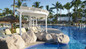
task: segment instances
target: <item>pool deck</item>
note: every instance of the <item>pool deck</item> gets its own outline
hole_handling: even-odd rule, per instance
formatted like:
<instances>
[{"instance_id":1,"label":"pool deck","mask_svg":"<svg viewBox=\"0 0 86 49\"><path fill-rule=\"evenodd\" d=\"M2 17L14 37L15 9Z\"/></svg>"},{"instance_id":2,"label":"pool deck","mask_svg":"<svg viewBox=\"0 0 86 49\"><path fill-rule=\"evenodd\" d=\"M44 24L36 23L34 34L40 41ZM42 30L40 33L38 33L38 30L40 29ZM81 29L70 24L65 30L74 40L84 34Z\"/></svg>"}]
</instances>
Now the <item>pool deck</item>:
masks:
<instances>
[{"instance_id":1,"label":"pool deck","mask_svg":"<svg viewBox=\"0 0 86 49\"><path fill-rule=\"evenodd\" d=\"M26 45L24 49L31 46L38 44L41 44L46 42L38 41L37 42L28 44L29 45Z\"/></svg>"}]
</instances>

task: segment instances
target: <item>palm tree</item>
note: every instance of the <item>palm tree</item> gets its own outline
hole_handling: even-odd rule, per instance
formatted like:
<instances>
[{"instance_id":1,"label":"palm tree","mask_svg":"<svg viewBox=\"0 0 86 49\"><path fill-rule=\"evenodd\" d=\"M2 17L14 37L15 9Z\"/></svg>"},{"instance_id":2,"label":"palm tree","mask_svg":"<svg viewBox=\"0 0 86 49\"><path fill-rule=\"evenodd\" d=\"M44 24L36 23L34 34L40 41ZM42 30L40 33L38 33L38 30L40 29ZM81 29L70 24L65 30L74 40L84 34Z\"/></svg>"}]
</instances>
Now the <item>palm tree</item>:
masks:
<instances>
[{"instance_id":1,"label":"palm tree","mask_svg":"<svg viewBox=\"0 0 86 49\"><path fill-rule=\"evenodd\" d=\"M65 4L64 7L66 10L67 8L69 19L69 23L70 21L70 16L69 15L71 7L72 7L70 3L69 2Z\"/></svg>"},{"instance_id":2,"label":"palm tree","mask_svg":"<svg viewBox=\"0 0 86 49\"><path fill-rule=\"evenodd\" d=\"M32 6L32 7L39 8L43 8L43 6L40 6L40 2L35 2Z\"/></svg>"},{"instance_id":3,"label":"palm tree","mask_svg":"<svg viewBox=\"0 0 86 49\"><path fill-rule=\"evenodd\" d=\"M7 15L8 17L9 12L9 8L5 8L3 11L4 14L5 12L5 17Z\"/></svg>"},{"instance_id":4,"label":"palm tree","mask_svg":"<svg viewBox=\"0 0 86 49\"><path fill-rule=\"evenodd\" d=\"M49 15L48 22L51 23L50 19L53 18L53 13L54 11L48 6L50 5L46 5L46 10L49 11Z\"/></svg>"},{"instance_id":5,"label":"palm tree","mask_svg":"<svg viewBox=\"0 0 86 49\"><path fill-rule=\"evenodd\" d=\"M15 17L15 0L13 0L13 14Z\"/></svg>"},{"instance_id":6,"label":"palm tree","mask_svg":"<svg viewBox=\"0 0 86 49\"><path fill-rule=\"evenodd\" d=\"M9 14L12 15L13 15L13 11L8 8L5 8L2 13L4 16L8 16Z\"/></svg>"},{"instance_id":7,"label":"palm tree","mask_svg":"<svg viewBox=\"0 0 86 49\"><path fill-rule=\"evenodd\" d=\"M46 10L49 11L49 15L50 17L48 18L52 18L53 16L54 11L48 6L50 5L46 5Z\"/></svg>"},{"instance_id":8,"label":"palm tree","mask_svg":"<svg viewBox=\"0 0 86 49\"><path fill-rule=\"evenodd\" d=\"M71 1L73 8L74 6L74 13L76 13L75 22L77 22L77 8L78 10L80 3L81 5L81 0L72 0L72 3Z\"/></svg>"},{"instance_id":9,"label":"palm tree","mask_svg":"<svg viewBox=\"0 0 86 49\"><path fill-rule=\"evenodd\" d=\"M86 0L82 2L84 3L82 4L86 5Z\"/></svg>"},{"instance_id":10,"label":"palm tree","mask_svg":"<svg viewBox=\"0 0 86 49\"><path fill-rule=\"evenodd\" d=\"M2 10L1 8L0 10Z\"/></svg>"},{"instance_id":11,"label":"palm tree","mask_svg":"<svg viewBox=\"0 0 86 49\"><path fill-rule=\"evenodd\" d=\"M2 15L1 11L0 13L0 17ZM1 8L0 11L2 10Z\"/></svg>"},{"instance_id":12,"label":"palm tree","mask_svg":"<svg viewBox=\"0 0 86 49\"><path fill-rule=\"evenodd\" d=\"M69 2L65 4L64 6L65 10L66 8L69 14L70 12L71 7L72 7L70 3Z\"/></svg>"},{"instance_id":13,"label":"palm tree","mask_svg":"<svg viewBox=\"0 0 86 49\"><path fill-rule=\"evenodd\" d=\"M13 0L13 14L15 16L15 8L19 8L22 5L23 1L27 1L27 0L17 0L17 2L15 3L15 0ZM15 5L16 4L16 5Z\"/></svg>"},{"instance_id":14,"label":"palm tree","mask_svg":"<svg viewBox=\"0 0 86 49\"><path fill-rule=\"evenodd\" d=\"M51 4L55 7L50 8L52 9L56 9L57 10L57 14L58 16L58 12L61 7L61 5L57 0L56 4ZM57 19L59 18L56 16L56 20L59 21Z\"/></svg>"},{"instance_id":15,"label":"palm tree","mask_svg":"<svg viewBox=\"0 0 86 49\"><path fill-rule=\"evenodd\" d=\"M86 1L83 1L81 5L81 9L83 10L82 14L83 12L83 16L85 16L85 12L86 8L85 9L86 5L85 7L86 3Z\"/></svg>"},{"instance_id":16,"label":"palm tree","mask_svg":"<svg viewBox=\"0 0 86 49\"><path fill-rule=\"evenodd\" d=\"M82 10L83 11L80 7L77 11L78 11L77 15L80 20L83 16ZM81 20L79 21L77 22L79 22L83 21Z\"/></svg>"},{"instance_id":17,"label":"palm tree","mask_svg":"<svg viewBox=\"0 0 86 49\"><path fill-rule=\"evenodd\" d=\"M61 15L61 10L63 10L64 9L62 5L61 3L59 9L60 9L60 13Z\"/></svg>"},{"instance_id":18,"label":"palm tree","mask_svg":"<svg viewBox=\"0 0 86 49\"><path fill-rule=\"evenodd\" d=\"M59 15L61 18L61 10L63 10L64 9L61 3L59 9L60 9L60 13ZM60 23L60 22L59 21L59 23Z\"/></svg>"},{"instance_id":19,"label":"palm tree","mask_svg":"<svg viewBox=\"0 0 86 49\"><path fill-rule=\"evenodd\" d=\"M28 4L24 3L21 5L27 7L27 5Z\"/></svg>"},{"instance_id":20,"label":"palm tree","mask_svg":"<svg viewBox=\"0 0 86 49\"><path fill-rule=\"evenodd\" d=\"M9 14L12 15L13 15L13 11L11 10L9 10Z\"/></svg>"},{"instance_id":21,"label":"palm tree","mask_svg":"<svg viewBox=\"0 0 86 49\"><path fill-rule=\"evenodd\" d=\"M84 10L85 16L86 18L86 9Z\"/></svg>"},{"instance_id":22,"label":"palm tree","mask_svg":"<svg viewBox=\"0 0 86 49\"><path fill-rule=\"evenodd\" d=\"M2 10L1 8L0 11Z\"/></svg>"},{"instance_id":23,"label":"palm tree","mask_svg":"<svg viewBox=\"0 0 86 49\"><path fill-rule=\"evenodd\" d=\"M20 0L18 0L15 5L16 8L18 8L22 5L22 1Z\"/></svg>"}]
</instances>

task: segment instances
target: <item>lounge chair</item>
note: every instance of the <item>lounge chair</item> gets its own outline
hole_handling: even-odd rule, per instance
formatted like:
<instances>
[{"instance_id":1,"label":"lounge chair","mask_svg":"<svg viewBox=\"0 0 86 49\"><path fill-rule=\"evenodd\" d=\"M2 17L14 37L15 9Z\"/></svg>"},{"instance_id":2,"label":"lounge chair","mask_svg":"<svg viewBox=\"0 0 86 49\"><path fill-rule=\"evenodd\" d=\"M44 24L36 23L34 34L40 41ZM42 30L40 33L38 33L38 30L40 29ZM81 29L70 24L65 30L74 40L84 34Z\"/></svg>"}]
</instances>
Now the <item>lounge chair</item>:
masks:
<instances>
[{"instance_id":1,"label":"lounge chair","mask_svg":"<svg viewBox=\"0 0 86 49\"><path fill-rule=\"evenodd\" d=\"M22 33L26 33L26 32L25 28L21 28L21 29ZM18 33L19 35L20 31L19 33L20 29L20 28L16 28L16 33Z\"/></svg>"},{"instance_id":2,"label":"lounge chair","mask_svg":"<svg viewBox=\"0 0 86 49\"><path fill-rule=\"evenodd\" d=\"M6 36L5 35L5 34L3 30L0 30L0 37Z\"/></svg>"},{"instance_id":3,"label":"lounge chair","mask_svg":"<svg viewBox=\"0 0 86 49\"><path fill-rule=\"evenodd\" d=\"M10 30L11 29L5 29L5 34L7 35L11 35L12 34Z\"/></svg>"},{"instance_id":4,"label":"lounge chair","mask_svg":"<svg viewBox=\"0 0 86 49\"><path fill-rule=\"evenodd\" d=\"M30 30L34 32L34 33L38 33L38 31L36 27L28 27L28 30Z\"/></svg>"},{"instance_id":5,"label":"lounge chair","mask_svg":"<svg viewBox=\"0 0 86 49\"><path fill-rule=\"evenodd\" d=\"M38 26L36 27L39 32L41 32L45 31L45 28L40 28L42 27Z\"/></svg>"}]
</instances>

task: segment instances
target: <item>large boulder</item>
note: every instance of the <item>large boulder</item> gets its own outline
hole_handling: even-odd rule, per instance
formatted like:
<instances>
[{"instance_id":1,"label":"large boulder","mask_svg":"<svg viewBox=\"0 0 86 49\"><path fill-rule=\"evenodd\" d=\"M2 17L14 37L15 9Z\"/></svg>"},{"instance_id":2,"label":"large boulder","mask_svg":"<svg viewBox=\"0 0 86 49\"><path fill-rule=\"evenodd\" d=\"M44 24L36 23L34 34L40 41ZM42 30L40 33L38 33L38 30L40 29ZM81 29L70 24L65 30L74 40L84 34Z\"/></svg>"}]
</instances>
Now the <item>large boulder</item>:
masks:
<instances>
[{"instance_id":1,"label":"large boulder","mask_svg":"<svg viewBox=\"0 0 86 49\"><path fill-rule=\"evenodd\" d=\"M43 39L43 37L44 33L37 33L36 35L38 40L42 41Z\"/></svg>"},{"instance_id":2,"label":"large boulder","mask_svg":"<svg viewBox=\"0 0 86 49\"><path fill-rule=\"evenodd\" d=\"M16 49L21 49L25 47L25 43L21 36L19 35L14 35L16 34L12 35L12 36L14 40L14 45L18 48Z\"/></svg>"},{"instance_id":3,"label":"large boulder","mask_svg":"<svg viewBox=\"0 0 86 49\"><path fill-rule=\"evenodd\" d=\"M37 38L35 34L33 32L29 31L27 33L23 33L22 36L22 37L26 44L27 46L27 44L36 42Z\"/></svg>"},{"instance_id":4,"label":"large boulder","mask_svg":"<svg viewBox=\"0 0 86 49\"><path fill-rule=\"evenodd\" d=\"M37 38L34 32L33 31L29 31L27 32L30 37L31 37L33 42L36 42Z\"/></svg>"},{"instance_id":5,"label":"large boulder","mask_svg":"<svg viewBox=\"0 0 86 49\"><path fill-rule=\"evenodd\" d=\"M9 37L9 36L5 38L1 38L0 41L0 49L17 49L17 47L13 44L14 42L13 37Z\"/></svg>"},{"instance_id":6,"label":"large boulder","mask_svg":"<svg viewBox=\"0 0 86 49\"><path fill-rule=\"evenodd\" d=\"M60 32L58 39L58 41L59 43L68 44L70 40L68 36L61 33Z\"/></svg>"},{"instance_id":7,"label":"large boulder","mask_svg":"<svg viewBox=\"0 0 86 49\"><path fill-rule=\"evenodd\" d=\"M58 33L60 34L55 34L54 37L54 41L58 43L68 44L70 40L68 36L62 33Z\"/></svg>"},{"instance_id":8,"label":"large boulder","mask_svg":"<svg viewBox=\"0 0 86 49\"><path fill-rule=\"evenodd\" d=\"M51 35L53 39L53 43L58 43L57 37L58 39L58 34L54 33L51 33Z\"/></svg>"},{"instance_id":9,"label":"large boulder","mask_svg":"<svg viewBox=\"0 0 86 49\"><path fill-rule=\"evenodd\" d=\"M11 35L13 36L8 36L5 38L0 38L0 49L23 49L25 47L25 43L23 39L22 39L20 35Z\"/></svg>"},{"instance_id":10,"label":"large boulder","mask_svg":"<svg viewBox=\"0 0 86 49\"><path fill-rule=\"evenodd\" d=\"M53 40L53 36L52 38L51 34L47 34L49 33L45 34L42 36L44 41L52 41Z\"/></svg>"}]
</instances>

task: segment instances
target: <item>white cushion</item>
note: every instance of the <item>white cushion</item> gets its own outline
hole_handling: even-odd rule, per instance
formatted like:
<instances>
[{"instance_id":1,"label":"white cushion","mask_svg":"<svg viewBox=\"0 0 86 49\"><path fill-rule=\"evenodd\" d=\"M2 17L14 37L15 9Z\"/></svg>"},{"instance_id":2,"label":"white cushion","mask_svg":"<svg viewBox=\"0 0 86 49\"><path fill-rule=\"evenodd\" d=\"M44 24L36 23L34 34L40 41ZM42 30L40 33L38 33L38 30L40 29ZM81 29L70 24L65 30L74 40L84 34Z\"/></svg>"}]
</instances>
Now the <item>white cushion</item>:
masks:
<instances>
[{"instance_id":1,"label":"white cushion","mask_svg":"<svg viewBox=\"0 0 86 49\"><path fill-rule=\"evenodd\" d=\"M22 32L25 33L26 32L25 28L21 28Z\"/></svg>"},{"instance_id":2,"label":"white cushion","mask_svg":"<svg viewBox=\"0 0 86 49\"><path fill-rule=\"evenodd\" d=\"M12 34L10 30L9 29L5 29L5 33L8 35Z\"/></svg>"},{"instance_id":3,"label":"white cushion","mask_svg":"<svg viewBox=\"0 0 86 49\"><path fill-rule=\"evenodd\" d=\"M19 28L16 28L16 33L19 33Z\"/></svg>"},{"instance_id":4,"label":"white cushion","mask_svg":"<svg viewBox=\"0 0 86 49\"><path fill-rule=\"evenodd\" d=\"M25 28L21 28L22 33L26 33L26 32ZM16 33L20 33L20 28L16 28Z\"/></svg>"}]
</instances>

